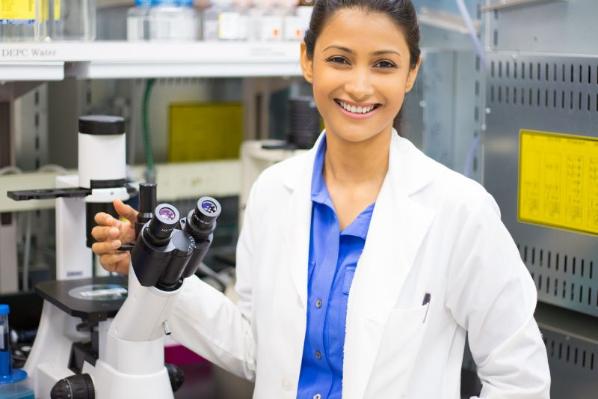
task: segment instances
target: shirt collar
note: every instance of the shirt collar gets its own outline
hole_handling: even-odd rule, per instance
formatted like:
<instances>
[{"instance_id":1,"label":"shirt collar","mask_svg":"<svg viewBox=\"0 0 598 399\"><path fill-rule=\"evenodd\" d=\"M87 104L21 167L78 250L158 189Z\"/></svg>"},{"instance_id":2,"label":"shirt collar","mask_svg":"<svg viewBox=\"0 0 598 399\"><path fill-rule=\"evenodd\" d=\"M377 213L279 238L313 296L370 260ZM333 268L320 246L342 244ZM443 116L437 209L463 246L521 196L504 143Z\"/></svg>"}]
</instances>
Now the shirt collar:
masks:
<instances>
[{"instance_id":1,"label":"shirt collar","mask_svg":"<svg viewBox=\"0 0 598 399\"><path fill-rule=\"evenodd\" d=\"M323 173L324 163L324 159L326 151L326 137L325 134L320 142L316 153L312 177L311 194L311 198L314 202L328 206L332 209L335 209L331 201L324 179Z\"/></svg>"},{"instance_id":2,"label":"shirt collar","mask_svg":"<svg viewBox=\"0 0 598 399\"><path fill-rule=\"evenodd\" d=\"M335 209L329 194L323 175L324 161L326 150L326 136L324 135L318 146L315 157L312 179L311 194L312 201L318 204L327 206L336 213ZM349 235L361 238L366 239L372 214L376 203L372 203L356 217L354 221L341 232L341 235Z\"/></svg>"}]
</instances>

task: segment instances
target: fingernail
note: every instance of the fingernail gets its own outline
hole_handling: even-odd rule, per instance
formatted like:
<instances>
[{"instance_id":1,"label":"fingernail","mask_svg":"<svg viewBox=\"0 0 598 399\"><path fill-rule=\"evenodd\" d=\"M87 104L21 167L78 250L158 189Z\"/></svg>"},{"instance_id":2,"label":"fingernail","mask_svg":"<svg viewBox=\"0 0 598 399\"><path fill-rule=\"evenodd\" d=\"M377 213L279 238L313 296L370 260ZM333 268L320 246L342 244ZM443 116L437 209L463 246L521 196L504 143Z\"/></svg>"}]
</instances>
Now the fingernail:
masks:
<instances>
[{"instance_id":1,"label":"fingernail","mask_svg":"<svg viewBox=\"0 0 598 399\"><path fill-rule=\"evenodd\" d=\"M122 245L121 244L120 240L116 240L112 242L112 247L114 248L118 248Z\"/></svg>"}]
</instances>

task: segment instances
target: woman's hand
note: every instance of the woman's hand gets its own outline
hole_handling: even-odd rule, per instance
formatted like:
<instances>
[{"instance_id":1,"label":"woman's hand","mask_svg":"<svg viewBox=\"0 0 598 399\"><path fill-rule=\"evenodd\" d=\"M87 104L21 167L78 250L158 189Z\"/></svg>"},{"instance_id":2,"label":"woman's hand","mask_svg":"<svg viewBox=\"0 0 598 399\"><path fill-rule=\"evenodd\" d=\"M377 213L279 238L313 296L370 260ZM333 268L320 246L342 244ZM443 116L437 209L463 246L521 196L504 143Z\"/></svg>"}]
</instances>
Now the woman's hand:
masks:
<instances>
[{"instance_id":1,"label":"woman's hand","mask_svg":"<svg viewBox=\"0 0 598 399\"><path fill-rule=\"evenodd\" d=\"M97 226L92 229L92 236L96 241L92 247L92 251L100 257L100 262L105 269L110 272L115 272L123 274L128 274L128 269L130 261L130 253L117 250L124 243L129 243L135 240L135 231L134 224L137 219L138 212L133 208L125 204L119 200L114 200L113 204L116 211L121 219L117 219L106 213L100 212L95 215L95 219Z\"/></svg>"}]
</instances>

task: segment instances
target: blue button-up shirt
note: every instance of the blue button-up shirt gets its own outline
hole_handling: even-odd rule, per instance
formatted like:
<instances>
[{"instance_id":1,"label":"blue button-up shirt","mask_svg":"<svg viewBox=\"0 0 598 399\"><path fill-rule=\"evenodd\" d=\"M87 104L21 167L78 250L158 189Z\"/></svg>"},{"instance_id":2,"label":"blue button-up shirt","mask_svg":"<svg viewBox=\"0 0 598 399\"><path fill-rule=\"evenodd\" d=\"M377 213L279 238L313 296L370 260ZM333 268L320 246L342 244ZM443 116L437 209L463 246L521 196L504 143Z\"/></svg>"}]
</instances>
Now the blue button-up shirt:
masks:
<instances>
[{"instance_id":1,"label":"blue button-up shirt","mask_svg":"<svg viewBox=\"0 0 598 399\"><path fill-rule=\"evenodd\" d=\"M357 264L364 247L374 205L370 205L358 215L354 221L341 232L337 216L323 177L324 156L326 151L326 141L324 137L316 153L312 179L312 213L308 270L308 286L307 323L302 362L298 388L298 399L311 399L315 398L330 399L341 398L342 390L344 343L347 307L347 299Z\"/></svg>"}]
</instances>

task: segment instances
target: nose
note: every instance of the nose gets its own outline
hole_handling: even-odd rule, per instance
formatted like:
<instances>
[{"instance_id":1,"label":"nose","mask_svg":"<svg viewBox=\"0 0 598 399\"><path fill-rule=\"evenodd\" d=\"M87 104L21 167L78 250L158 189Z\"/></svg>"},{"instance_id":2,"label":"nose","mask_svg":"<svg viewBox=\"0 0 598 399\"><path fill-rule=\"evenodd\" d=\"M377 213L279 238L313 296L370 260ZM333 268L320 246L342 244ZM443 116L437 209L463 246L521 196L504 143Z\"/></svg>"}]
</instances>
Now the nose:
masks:
<instances>
[{"instance_id":1,"label":"nose","mask_svg":"<svg viewBox=\"0 0 598 399\"><path fill-rule=\"evenodd\" d=\"M372 85L370 73L367 68L358 68L348 77L348 81L345 85L345 89L348 95L352 97L352 99L358 102L364 101L374 93L374 89Z\"/></svg>"}]
</instances>

